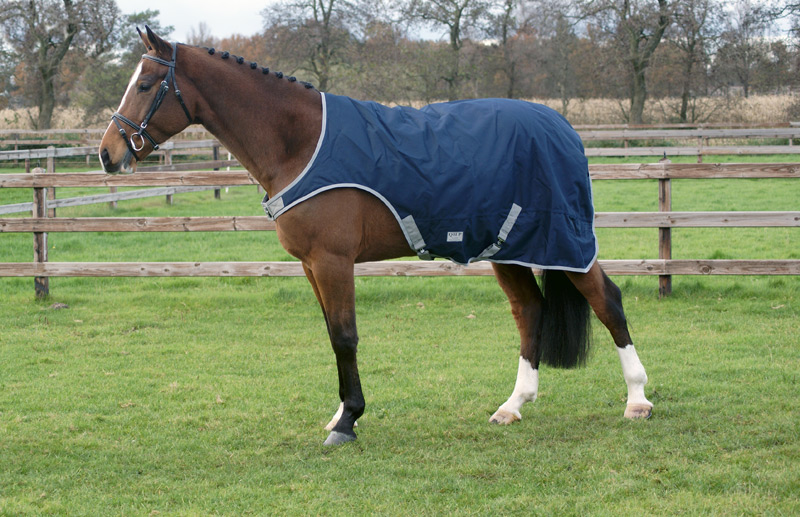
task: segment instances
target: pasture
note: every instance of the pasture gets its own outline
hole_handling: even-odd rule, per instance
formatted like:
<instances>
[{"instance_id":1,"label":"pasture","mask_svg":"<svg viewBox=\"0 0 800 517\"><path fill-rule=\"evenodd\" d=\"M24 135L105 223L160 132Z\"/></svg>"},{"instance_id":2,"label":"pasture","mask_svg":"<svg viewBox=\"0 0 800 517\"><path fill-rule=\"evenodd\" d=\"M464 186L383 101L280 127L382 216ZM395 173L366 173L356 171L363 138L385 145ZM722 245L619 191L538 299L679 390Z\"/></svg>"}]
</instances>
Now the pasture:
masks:
<instances>
[{"instance_id":1,"label":"pasture","mask_svg":"<svg viewBox=\"0 0 800 517\"><path fill-rule=\"evenodd\" d=\"M570 371L542 369L539 400L523 409L523 421L509 427L490 426L488 418L514 387L519 339L504 296L492 278L357 278L360 366L368 409L358 426L359 441L334 449L323 448L324 426L335 409L336 367L319 308L307 282L301 278L51 279L51 298L35 301L32 279L0 279L0 514L331 514L436 515L447 514L622 515L647 514L790 515L800 513L800 353L800 277L675 277L671 297L658 300L656 278L618 277L637 349L651 379L645 393L655 405L652 419L635 423L622 419L626 389L610 336L595 320L594 352L586 368ZM50 234L51 261L288 260L273 232L166 234ZM795 180L676 180L673 186L673 210L796 210L800 187ZM673 258L800 258L798 228L673 230ZM173 207L158 198L122 203L113 213L105 204L63 209L58 216L260 215L260 198L254 187L239 187L214 200L211 192L177 195ZM655 181L595 182L596 210L656 210ZM656 229L598 229L602 259L657 257ZM32 237L27 234L0 235L1 261L30 261ZM1 204L23 201L2 192Z\"/></svg>"}]
</instances>

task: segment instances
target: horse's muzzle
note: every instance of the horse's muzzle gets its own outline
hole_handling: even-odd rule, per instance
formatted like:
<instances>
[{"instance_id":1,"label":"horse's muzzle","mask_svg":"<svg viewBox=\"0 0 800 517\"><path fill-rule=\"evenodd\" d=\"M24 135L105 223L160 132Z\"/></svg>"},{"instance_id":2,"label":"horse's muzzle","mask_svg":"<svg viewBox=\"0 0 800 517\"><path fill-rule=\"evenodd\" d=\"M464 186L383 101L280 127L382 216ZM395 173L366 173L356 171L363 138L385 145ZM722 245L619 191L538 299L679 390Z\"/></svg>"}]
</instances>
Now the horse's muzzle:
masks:
<instances>
[{"instance_id":1,"label":"horse's muzzle","mask_svg":"<svg viewBox=\"0 0 800 517\"><path fill-rule=\"evenodd\" d=\"M126 150L125 154L119 162L113 163L108 150L105 148L100 151L100 160L105 172L111 174L129 174L135 171L135 166L132 165L133 159L134 157L130 150Z\"/></svg>"}]
</instances>

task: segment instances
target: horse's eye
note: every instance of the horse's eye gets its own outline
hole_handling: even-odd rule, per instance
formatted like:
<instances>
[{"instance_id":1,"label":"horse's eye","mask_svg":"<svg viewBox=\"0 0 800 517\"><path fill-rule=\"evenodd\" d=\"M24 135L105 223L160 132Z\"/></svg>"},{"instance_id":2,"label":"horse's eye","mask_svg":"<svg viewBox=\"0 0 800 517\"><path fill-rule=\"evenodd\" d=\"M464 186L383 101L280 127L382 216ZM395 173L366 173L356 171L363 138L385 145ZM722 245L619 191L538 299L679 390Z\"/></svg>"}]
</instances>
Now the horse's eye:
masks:
<instances>
[{"instance_id":1,"label":"horse's eye","mask_svg":"<svg viewBox=\"0 0 800 517\"><path fill-rule=\"evenodd\" d=\"M150 90L151 89L151 85L149 84L141 84L140 86L139 84L138 91L141 92L146 92Z\"/></svg>"}]
</instances>

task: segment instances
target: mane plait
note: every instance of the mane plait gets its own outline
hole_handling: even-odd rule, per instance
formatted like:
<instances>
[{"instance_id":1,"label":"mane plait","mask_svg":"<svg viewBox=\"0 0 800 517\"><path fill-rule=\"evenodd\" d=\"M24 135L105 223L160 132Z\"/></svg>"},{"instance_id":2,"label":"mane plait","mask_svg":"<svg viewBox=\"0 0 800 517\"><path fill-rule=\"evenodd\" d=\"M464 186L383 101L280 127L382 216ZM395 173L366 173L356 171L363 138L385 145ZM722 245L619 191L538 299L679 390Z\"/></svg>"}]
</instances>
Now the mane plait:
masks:
<instances>
[{"instance_id":1,"label":"mane plait","mask_svg":"<svg viewBox=\"0 0 800 517\"><path fill-rule=\"evenodd\" d=\"M304 81L298 81L296 77L292 76L285 76L281 71L274 71L273 73L277 79L281 79L285 77L290 82L298 82L307 89L312 89L315 87L311 83ZM246 60L242 57L230 54L228 51L223 51L221 54L222 59L226 60L231 57L240 65L244 63ZM248 61L249 68L256 71L259 67L255 61ZM215 55L217 52L215 48L204 47L207 51L209 55ZM270 71L269 67L261 67L260 69L263 75L269 75Z\"/></svg>"}]
</instances>

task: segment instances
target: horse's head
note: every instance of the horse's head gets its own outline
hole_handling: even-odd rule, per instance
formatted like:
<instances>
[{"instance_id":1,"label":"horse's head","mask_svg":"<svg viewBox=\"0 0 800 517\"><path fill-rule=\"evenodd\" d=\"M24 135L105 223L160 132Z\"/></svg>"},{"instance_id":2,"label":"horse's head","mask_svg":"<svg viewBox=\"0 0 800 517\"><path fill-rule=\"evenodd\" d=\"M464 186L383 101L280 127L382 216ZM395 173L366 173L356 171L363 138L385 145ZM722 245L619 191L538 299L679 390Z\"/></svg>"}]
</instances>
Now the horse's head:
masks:
<instances>
[{"instance_id":1,"label":"horse's head","mask_svg":"<svg viewBox=\"0 0 800 517\"><path fill-rule=\"evenodd\" d=\"M187 101L179 89L176 74L177 43L170 44L159 37L146 26L146 33L137 30L147 50L131 78L118 110L112 116L112 120L102 139L100 146L100 160L106 172L113 173L122 171L130 172L134 161L142 160L166 140L186 128L193 120ZM187 84L187 80L183 79L181 84Z\"/></svg>"}]
</instances>

